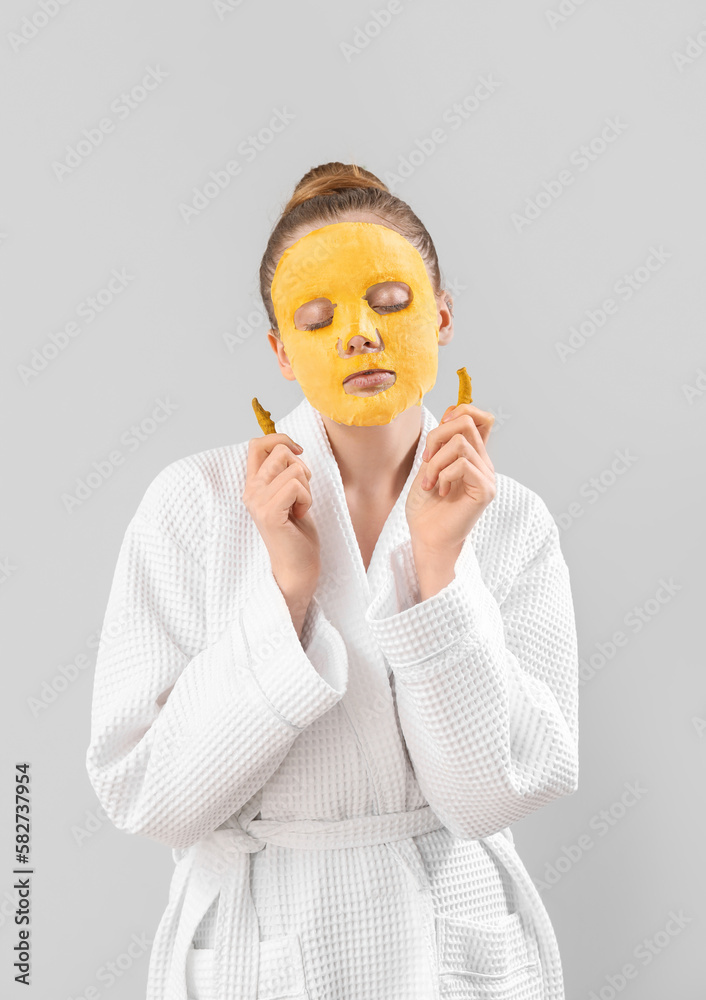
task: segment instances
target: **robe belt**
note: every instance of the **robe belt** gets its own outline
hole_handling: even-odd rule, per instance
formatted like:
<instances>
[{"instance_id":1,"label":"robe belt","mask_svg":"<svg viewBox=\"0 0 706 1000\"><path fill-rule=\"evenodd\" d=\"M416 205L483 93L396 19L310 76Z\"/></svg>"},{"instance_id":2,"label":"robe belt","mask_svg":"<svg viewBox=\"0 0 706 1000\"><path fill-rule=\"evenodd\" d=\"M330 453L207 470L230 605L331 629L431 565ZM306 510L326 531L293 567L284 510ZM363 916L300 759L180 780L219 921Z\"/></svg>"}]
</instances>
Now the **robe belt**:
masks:
<instances>
[{"instance_id":1,"label":"robe belt","mask_svg":"<svg viewBox=\"0 0 706 1000\"><path fill-rule=\"evenodd\" d=\"M259 805L255 800L250 810L246 807L228 821L237 825L219 827L189 848L175 850L176 867L170 886L168 903L156 932L150 959L146 1000L189 1000L186 985L186 958L199 924L214 900L219 899L214 942L214 994L221 1000L256 1000L259 968L259 923L250 888L250 854L260 851L268 844L306 850L315 850L370 846L400 841L438 829L443 825L430 806L403 812L352 817L336 821L307 819L284 821L251 819Z\"/></svg>"}]
</instances>

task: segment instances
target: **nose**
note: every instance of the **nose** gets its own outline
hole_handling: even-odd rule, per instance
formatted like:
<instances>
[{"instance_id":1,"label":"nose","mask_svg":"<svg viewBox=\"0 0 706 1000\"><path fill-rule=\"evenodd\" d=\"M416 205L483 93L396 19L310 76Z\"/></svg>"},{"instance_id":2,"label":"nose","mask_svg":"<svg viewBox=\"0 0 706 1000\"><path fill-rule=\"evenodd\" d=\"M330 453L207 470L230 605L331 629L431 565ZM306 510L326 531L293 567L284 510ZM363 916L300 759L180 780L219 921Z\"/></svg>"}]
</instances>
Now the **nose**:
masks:
<instances>
[{"instance_id":1,"label":"nose","mask_svg":"<svg viewBox=\"0 0 706 1000\"><path fill-rule=\"evenodd\" d=\"M341 302L340 324L339 329L347 332L343 337L339 337L335 347L340 358L347 358L367 353L379 353L384 351L385 346L379 331L375 325L377 316L370 307L366 300L362 299L355 302Z\"/></svg>"},{"instance_id":2,"label":"nose","mask_svg":"<svg viewBox=\"0 0 706 1000\"><path fill-rule=\"evenodd\" d=\"M378 353L384 351L384 345L378 330L376 328L373 332L362 334L355 334L348 338L345 347L339 337L337 344L337 350L340 357L349 357L364 353Z\"/></svg>"}]
</instances>

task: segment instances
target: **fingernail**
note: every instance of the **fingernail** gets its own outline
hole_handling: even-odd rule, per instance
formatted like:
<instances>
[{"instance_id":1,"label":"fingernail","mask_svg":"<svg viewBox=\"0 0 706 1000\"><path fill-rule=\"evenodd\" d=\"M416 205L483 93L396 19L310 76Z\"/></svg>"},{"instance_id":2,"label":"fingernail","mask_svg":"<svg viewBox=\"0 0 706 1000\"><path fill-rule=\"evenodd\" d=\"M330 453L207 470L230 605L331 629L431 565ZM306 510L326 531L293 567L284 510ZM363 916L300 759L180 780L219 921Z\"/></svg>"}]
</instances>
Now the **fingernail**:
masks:
<instances>
[{"instance_id":1,"label":"fingernail","mask_svg":"<svg viewBox=\"0 0 706 1000\"><path fill-rule=\"evenodd\" d=\"M295 446L300 453L303 452L303 449L301 445L297 444L295 444Z\"/></svg>"},{"instance_id":2,"label":"fingernail","mask_svg":"<svg viewBox=\"0 0 706 1000\"><path fill-rule=\"evenodd\" d=\"M428 459L428 450L426 447L422 455L422 459L425 463Z\"/></svg>"},{"instance_id":3,"label":"fingernail","mask_svg":"<svg viewBox=\"0 0 706 1000\"><path fill-rule=\"evenodd\" d=\"M426 490L429 486L429 481L427 477L425 476L422 481L422 488Z\"/></svg>"}]
</instances>

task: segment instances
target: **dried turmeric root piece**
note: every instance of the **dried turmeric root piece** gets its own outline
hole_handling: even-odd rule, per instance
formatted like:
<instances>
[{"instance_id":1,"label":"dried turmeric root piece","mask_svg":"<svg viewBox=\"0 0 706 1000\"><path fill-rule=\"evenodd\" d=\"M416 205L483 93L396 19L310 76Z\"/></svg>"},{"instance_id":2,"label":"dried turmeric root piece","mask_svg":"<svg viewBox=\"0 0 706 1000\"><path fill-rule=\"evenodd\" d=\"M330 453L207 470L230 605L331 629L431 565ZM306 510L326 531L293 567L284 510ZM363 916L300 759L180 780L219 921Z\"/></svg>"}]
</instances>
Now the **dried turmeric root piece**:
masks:
<instances>
[{"instance_id":1,"label":"dried turmeric root piece","mask_svg":"<svg viewBox=\"0 0 706 1000\"><path fill-rule=\"evenodd\" d=\"M254 396L252 400L252 405L259 425L264 434L276 433L275 425L271 418L270 411L265 410Z\"/></svg>"},{"instance_id":2,"label":"dried turmeric root piece","mask_svg":"<svg viewBox=\"0 0 706 1000\"><path fill-rule=\"evenodd\" d=\"M467 372L465 366L457 370L457 374L459 379L459 388L457 405L464 403L472 404L472 392L471 379Z\"/></svg>"}]
</instances>

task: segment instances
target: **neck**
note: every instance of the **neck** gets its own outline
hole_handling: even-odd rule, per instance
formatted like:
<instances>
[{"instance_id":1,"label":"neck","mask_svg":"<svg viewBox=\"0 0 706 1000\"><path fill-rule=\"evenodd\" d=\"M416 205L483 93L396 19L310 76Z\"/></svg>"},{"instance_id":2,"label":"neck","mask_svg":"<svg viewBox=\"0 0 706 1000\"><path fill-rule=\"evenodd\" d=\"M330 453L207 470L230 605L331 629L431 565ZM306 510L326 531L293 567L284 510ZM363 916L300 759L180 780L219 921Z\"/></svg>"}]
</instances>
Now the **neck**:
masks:
<instances>
[{"instance_id":1,"label":"neck","mask_svg":"<svg viewBox=\"0 0 706 1000\"><path fill-rule=\"evenodd\" d=\"M325 415L321 415L333 454L339 468L344 489L361 497L381 498L389 495L398 496L406 481L412 467L422 427L422 416L421 405L412 405L387 424L367 426L351 426L337 423Z\"/></svg>"}]
</instances>

